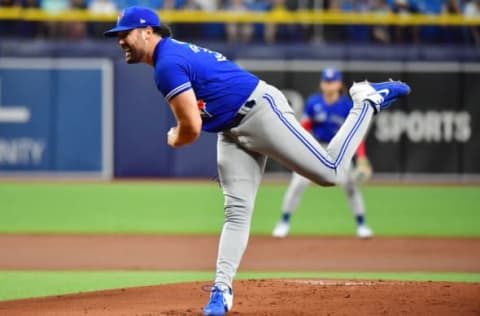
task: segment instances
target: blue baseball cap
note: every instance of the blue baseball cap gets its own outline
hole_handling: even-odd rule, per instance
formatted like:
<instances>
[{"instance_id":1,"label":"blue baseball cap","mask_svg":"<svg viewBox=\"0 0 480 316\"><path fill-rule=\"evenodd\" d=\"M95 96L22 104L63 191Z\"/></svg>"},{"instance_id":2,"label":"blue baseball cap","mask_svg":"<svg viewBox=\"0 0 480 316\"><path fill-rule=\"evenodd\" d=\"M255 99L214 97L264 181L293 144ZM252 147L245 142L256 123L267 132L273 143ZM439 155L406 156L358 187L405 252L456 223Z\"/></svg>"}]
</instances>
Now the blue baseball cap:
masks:
<instances>
[{"instance_id":1,"label":"blue baseball cap","mask_svg":"<svg viewBox=\"0 0 480 316\"><path fill-rule=\"evenodd\" d=\"M321 80L326 81L341 81L342 79L342 74L339 70L335 68L330 67L325 69L324 69L321 74Z\"/></svg>"},{"instance_id":2,"label":"blue baseball cap","mask_svg":"<svg viewBox=\"0 0 480 316\"><path fill-rule=\"evenodd\" d=\"M149 26L154 27L160 26L160 20L157 14L152 10L148 8L139 6L132 6L127 8L123 12L119 14L116 27L115 27L103 33L105 36L110 37L116 36L118 32L131 30L137 28L144 28Z\"/></svg>"}]
</instances>

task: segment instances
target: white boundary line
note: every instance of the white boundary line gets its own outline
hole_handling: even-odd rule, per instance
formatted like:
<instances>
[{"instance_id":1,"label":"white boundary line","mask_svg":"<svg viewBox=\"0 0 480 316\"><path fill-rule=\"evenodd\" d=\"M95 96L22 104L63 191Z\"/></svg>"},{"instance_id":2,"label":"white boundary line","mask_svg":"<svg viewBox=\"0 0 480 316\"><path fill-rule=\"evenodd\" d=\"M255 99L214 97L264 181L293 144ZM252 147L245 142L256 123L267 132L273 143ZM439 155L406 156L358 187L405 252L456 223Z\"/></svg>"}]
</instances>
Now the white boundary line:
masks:
<instances>
[{"instance_id":1,"label":"white boundary line","mask_svg":"<svg viewBox=\"0 0 480 316\"><path fill-rule=\"evenodd\" d=\"M101 101L102 105L101 113L102 129L102 159L102 169L100 172L76 171L72 172L40 171L0 171L0 177L5 176L9 177L18 175L24 177L32 176L35 177L39 176L80 177L100 177L107 180L113 177L114 158L113 155L113 126L114 122L113 113L114 109L113 90L113 66L112 61L106 58L4 58L0 57L0 68L7 69L28 69L33 70L42 69L93 70L101 70L102 93L102 97Z\"/></svg>"},{"instance_id":2,"label":"white boundary line","mask_svg":"<svg viewBox=\"0 0 480 316\"><path fill-rule=\"evenodd\" d=\"M102 177L105 179L109 179L113 178L114 170L114 129L114 106L113 67L111 60L104 59L102 67Z\"/></svg>"},{"instance_id":3,"label":"white boundary line","mask_svg":"<svg viewBox=\"0 0 480 316\"><path fill-rule=\"evenodd\" d=\"M366 286L387 285L391 285L391 283L400 284L400 282L387 280L383 281L365 281L357 280L359 281L351 280L347 281L335 280L314 280L316 279L308 280L290 280L281 280L287 283L303 284L307 285L320 286Z\"/></svg>"},{"instance_id":4,"label":"white boundary line","mask_svg":"<svg viewBox=\"0 0 480 316\"><path fill-rule=\"evenodd\" d=\"M377 72L394 71L419 72L480 72L480 63L476 62L439 62L417 61L385 61L357 60L353 61L331 60L302 60L294 59L290 60L272 59L260 60L262 59L238 59L234 61L247 70L256 71L294 71L317 72L322 70L328 66L334 66L344 71L361 72L359 71ZM104 62L112 62L106 58L0 58L0 68L31 69L94 69L102 66Z\"/></svg>"},{"instance_id":5,"label":"white boundary line","mask_svg":"<svg viewBox=\"0 0 480 316\"><path fill-rule=\"evenodd\" d=\"M372 179L365 185L373 184L396 183L400 184L405 183L416 183L420 184L424 183L429 184L436 184L443 185L441 184L468 185L466 184L476 185L480 184L480 173L475 174L475 173L462 174L456 173L385 173L374 173ZM270 181L282 181L289 182L291 177L291 172L287 171L272 171L265 173L263 180Z\"/></svg>"},{"instance_id":6,"label":"white boundary line","mask_svg":"<svg viewBox=\"0 0 480 316\"><path fill-rule=\"evenodd\" d=\"M107 58L10 58L0 57L0 68L27 69L68 69L77 70L92 69L96 70L102 67L105 62L112 62Z\"/></svg>"},{"instance_id":7,"label":"white boundary line","mask_svg":"<svg viewBox=\"0 0 480 316\"><path fill-rule=\"evenodd\" d=\"M319 72L328 66L333 66L342 71L359 72L405 72L409 73L414 72L440 73L451 72L460 72L475 73L480 72L480 63L442 62L425 62L409 61L405 62L395 61L352 61L330 60L265 60L243 59L237 59L236 62L242 67L250 71L290 71L313 72Z\"/></svg>"},{"instance_id":8,"label":"white boundary line","mask_svg":"<svg viewBox=\"0 0 480 316\"><path fill-rule=\"evenodd\" d=\"M478 174L471 173L465 174L451 173L375 173L372 179L375 182L389 181L408 182L414 182L443 183L447 182L450 183L480 183L480 173Z\"/></svg>"},{"instance_id":9,"label":"white boundary line","mask_svg":"<svg viewBox=\"0 0 480 316\"><path fill-rule=\"evenodd\" d=\"M4 170L0 172L0 180L11 179L39 179L43 180L54 179L80 179L105 180L110 180L103 177L103 173L99 172L80 171L76 172L61 172L38 170L40 171L14 171Z\"/></svg>"}]
</instances>

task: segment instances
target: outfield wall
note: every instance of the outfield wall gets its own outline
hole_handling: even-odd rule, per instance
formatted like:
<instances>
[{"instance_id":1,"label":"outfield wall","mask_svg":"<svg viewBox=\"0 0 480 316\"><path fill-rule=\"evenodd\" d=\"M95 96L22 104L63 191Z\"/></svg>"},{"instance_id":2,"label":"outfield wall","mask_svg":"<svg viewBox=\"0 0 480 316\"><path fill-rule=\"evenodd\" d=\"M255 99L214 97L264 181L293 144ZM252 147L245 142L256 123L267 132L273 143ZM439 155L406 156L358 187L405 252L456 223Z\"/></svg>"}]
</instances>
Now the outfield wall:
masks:
<instances>
[{"instance_id":1,"label":"outfield wall","mask_svg":"<svg viewBox=\"0 0 480 316\"><path fill-rule=\"evenodd\" d=\"M131 66L118 59L51 59L14 59L0 58L0 173L5 174L65 174L126 177L212 177L216 175L215 156L216 136L204 134L198 143L181 149L173 150L166 145L166 132L175 123L171 113L154 86L151 68L141 65ZM367 78L373 81L385 79L385 75L404 80L412 85L413 93L407 100L396 105L394 109L381 113L375 120L367 142L367 149L377 172L403 174L438 174L461 175L480 174L479 108L476 101L480 99L480 63L464 62L448 62L316 60L271 60L239 59L239 63L271 83L283 89L297 111L301 111L303 100L317 87L319 72L323 67L333 65L343 70L346 83ZM271 171L284 170L272 162L267 169Z\"/></svg>"},{"instance_id":2,"label":"outfield wall","mask_svg":"<svg viewBox=\"0 0 480 316\"><path fill-rule=\"evenodd\" d=\"M0 58L0 173L8 175L55 174L82 175L109 178L113 175L113 85L113 72L112 63L107 59L37 58Z\"/></svg>"}]
</instances>

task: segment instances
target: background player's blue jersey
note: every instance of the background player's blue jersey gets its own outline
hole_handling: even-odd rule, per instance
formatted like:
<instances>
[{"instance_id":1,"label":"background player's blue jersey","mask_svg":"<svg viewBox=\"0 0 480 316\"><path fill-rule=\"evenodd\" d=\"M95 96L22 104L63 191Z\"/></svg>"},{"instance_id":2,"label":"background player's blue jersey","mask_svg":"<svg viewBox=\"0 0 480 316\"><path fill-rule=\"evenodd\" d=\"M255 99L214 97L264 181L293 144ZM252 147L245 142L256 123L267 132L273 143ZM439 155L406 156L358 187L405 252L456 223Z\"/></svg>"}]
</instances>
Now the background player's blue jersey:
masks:
<instances>
[{"instance_id":1,"label":"background player's blue jersey","mask_svg":"<svg viewBox=\"0 0 480 316\"><path fill-rule=\"evenodd\" d=\"M305 115L304 119L308 119L311 123L313 136L321 142L330 142L337 132L347 117L349 112L353 105L351 99L344 95L341 95L335 103L331 104L326 103L323 96L319 93L317 93L310 96L307 100L305 106L304 115Z\"/></svg>"},{"instance_id":2,"label":"background player's blue jersey","mask_svg":"<svg viewBox=\"0 0 480 316\"><path fill-rule=\"evenodd\" d=\"M225 129L260 81L256 76L242 69L221 54L192 44L178 41L171 38L165 38L159 42L154 53L155 75L156 85L168 101L177 95L192 88L199 103L203 122L202 127L203 131L216 132Z\"/></svg>"}]
</instances>

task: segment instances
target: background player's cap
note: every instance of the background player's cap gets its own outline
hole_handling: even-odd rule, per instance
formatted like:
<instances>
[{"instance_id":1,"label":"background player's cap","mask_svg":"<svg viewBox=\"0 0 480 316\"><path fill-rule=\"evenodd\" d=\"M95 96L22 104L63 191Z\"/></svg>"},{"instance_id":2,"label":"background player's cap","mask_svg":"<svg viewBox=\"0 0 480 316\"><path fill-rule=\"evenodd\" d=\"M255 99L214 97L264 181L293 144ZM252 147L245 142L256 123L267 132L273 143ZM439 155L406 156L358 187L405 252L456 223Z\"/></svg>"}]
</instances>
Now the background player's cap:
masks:
<instances>
[{"instance_id":1,"label":"background player's cap","mask_svg":"<svg viewBox=\"0 0 480 316\"><path fill-rule=\"evenodd\" d=\"M116 36L118 32L131 30L137 28L144 28L149 26L156 27L160 26L160 20L157 14L152 10L148 8L139 6L134 6L126 8L121 14L119 14L116 27L104 32L104 35L109 37Z\"/></svg>"},{"instance_id":2,"label":"background player's cap","mask_svg":"<svg viewBox=\"0 0 480 316\"><path fill-rule=\"evenodd\" d=\"M325 69L324 69L321 74L321 80L326 81L341 81L342 79L342 73L337 69L330 67Z\"/></svg>"}]
</instances>

